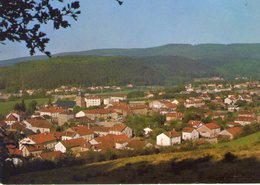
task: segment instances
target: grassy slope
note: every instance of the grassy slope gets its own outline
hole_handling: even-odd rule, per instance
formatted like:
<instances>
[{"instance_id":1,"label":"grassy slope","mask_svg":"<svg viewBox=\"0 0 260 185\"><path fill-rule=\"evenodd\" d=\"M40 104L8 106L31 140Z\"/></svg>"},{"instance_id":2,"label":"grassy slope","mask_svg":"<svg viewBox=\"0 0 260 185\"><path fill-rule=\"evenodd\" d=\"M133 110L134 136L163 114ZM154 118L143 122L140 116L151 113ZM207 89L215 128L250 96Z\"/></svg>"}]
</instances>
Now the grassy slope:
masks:
<instances>
[{"instance_id":1,"label":"grassy slope","mask_svg":"<svg viewBox=\"0 0 260 185\"><path fill-rule=\"evenodd\" d=\"M21 103L21 100L16 100L14 101L0 102L0 114L6 115L4 114L6 114L13 109L15 104L17 103ZM27 99L25 100L25 104L27 105L33 100L37 101L38 105L40 105L48 103L48 98L39 98L37 99Z\"/></svg>"},{"instance_id":2,"label":"grassy slope","mask_svg":"<svg viewBox=\"0 0 260 185\"><path fill-rule=\"evenodd\" d=\"M259 142L260 132L223 144L218 144L214 147L209 149L198 149L194 151L170 153L144 156L133 157L84 165L45 171L23 174L12 177L9 183L173 183L218 182L259 182L260 180L259 174L260 170L260 164L259 160L260 148ZM222 161L224 154L229 151L238 156L238 160L231 162L226 162ZM213 156L211 158L207 156Z\"/></svg>"}]
</instances>

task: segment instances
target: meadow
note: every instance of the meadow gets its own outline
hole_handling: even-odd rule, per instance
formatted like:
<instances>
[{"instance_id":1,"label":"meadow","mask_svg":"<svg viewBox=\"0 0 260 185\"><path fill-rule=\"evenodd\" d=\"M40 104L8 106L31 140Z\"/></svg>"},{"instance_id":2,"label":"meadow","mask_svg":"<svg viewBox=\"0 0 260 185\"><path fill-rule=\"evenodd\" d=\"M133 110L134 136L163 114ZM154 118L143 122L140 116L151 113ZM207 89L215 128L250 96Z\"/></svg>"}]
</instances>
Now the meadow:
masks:
<instances>
[{"instance_id":1,"label":"meadow","mask_svg":"<svg viewBox=\"0 0 260 185\"><path fill-rule=\"evenodd\" d=\"M4 115L8 114L11 110L13 110L15 104L17 103L21 103L22 100L20 98L19 100L9 101L4 102L0 102L0 114ZM25 99L24 101L27 106L31 101L35 100L37 103L37 105L42 105L48 103L49 99L47 98L37 98L33 99Z\"/></svg>"},{"instance_id":2,"label":"meadow","mask_svg":"<svg viewBox=\"0 0 260 185\"><path fill-rule=\"evenodd\" d=\"M76 166L36 172L22 174L10 177L8 183L95 183L225 183L236 183L240 182L245 183L255 183L260 181L260 156L260 132L228 142L218 144L208 148L201 148L190 151L183 152L165 153L125 158Z\"/></svg>"}]
</instances>

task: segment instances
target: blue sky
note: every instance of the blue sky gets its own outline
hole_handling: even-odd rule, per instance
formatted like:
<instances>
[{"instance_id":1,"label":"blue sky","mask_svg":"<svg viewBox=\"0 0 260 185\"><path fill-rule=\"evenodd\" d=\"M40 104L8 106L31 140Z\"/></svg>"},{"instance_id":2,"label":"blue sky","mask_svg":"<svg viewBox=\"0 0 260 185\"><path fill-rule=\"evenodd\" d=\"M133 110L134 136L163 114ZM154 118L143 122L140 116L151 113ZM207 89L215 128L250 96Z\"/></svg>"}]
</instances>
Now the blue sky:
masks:
<instances>
[{"instance_id":1,"label":"blue sky","mask_svg":"<svg viewBox=\"0 0 260 185\"><path fill-rule=\"evenodd\" d=\"M51 26L44 28L51 40L48 46L48 50L55 53L70 51L78 51L101 48L138 48L149 47L173 43L188 43L192 44L207 43L260 43L260 0L124 0L124 4L120 6L113 0L80 0L82 13L77 22L72 22L72 28L55 31ZM29 56L29 50L22 44L6 42L6 45L0 45L0 60L25 56Z\"/></svg>"}]
</instances>

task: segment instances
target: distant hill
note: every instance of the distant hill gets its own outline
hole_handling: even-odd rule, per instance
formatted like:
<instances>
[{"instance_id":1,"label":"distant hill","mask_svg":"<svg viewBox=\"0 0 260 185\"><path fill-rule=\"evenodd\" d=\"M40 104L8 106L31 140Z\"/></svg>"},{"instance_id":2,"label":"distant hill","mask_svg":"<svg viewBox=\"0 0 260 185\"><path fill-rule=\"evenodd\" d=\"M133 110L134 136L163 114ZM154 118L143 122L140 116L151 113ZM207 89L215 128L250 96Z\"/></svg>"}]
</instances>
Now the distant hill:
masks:
<instances>
[{"instance_id":1,"label":"distant hill","mask_svg":"<svg viewBox=\"0 0 260 185\"><path fill-rule=\"evenodd\" d=\"M204 77L220 76L226 79L233 79L238 76L246 76L255 79L260 79L260 60L252 59L221 58L214 58L192 59L180 56L159 56L137 57L123 57L99 56L66 56L62 57L55 57L51 59L19 63L14 65L0 68L0 89L5 89L9 91L14 91L22 87L29 88L54 88L63 85L80 85L84 86L101 85L124 85L131 83L138 85L174 85L180 83L191 81L195 78Z\"/></svg>"},{"instance_id":2,"label":"distant hill","mask_svg":"<svg viewBox=\"0 0 260 185\"><path fill-rule=\"evenodd\" d=\"M200 44L196 45L184 44L170 44L162 46L147 48L121 49L99 49L86 51L74 52L70 52L60 53L53 55L53 57L64 56L121 56L136 57L159 56L180 56L193 59L212 58L228 58L251 59L260 59L260 44L231 44L227 45L221 44ZM46 56L34 56L32 57L26 57L8 60L0 61L0 66L6 66L12 64L18 63L24 61L33 61L37 60L46 59Z\"/></svg>"},{"instance_id":3,"label":"distant hill","mask_svg":"<svg viewBox=\"0 0 260 185\"><path fill-rule=\"evenodd\" d=\"M222 57L243 58L260 59L260 44L231 44L227 45L219 44L201 44L197 45L183 44L170 44L162 46L148 48L126 49L101 49L78 52L59 53L58 56L86 56L90 55L97 56L133 56L137 57L152 56L181 56L196 59L208 57Z\"/></svg>"}]
</instances>

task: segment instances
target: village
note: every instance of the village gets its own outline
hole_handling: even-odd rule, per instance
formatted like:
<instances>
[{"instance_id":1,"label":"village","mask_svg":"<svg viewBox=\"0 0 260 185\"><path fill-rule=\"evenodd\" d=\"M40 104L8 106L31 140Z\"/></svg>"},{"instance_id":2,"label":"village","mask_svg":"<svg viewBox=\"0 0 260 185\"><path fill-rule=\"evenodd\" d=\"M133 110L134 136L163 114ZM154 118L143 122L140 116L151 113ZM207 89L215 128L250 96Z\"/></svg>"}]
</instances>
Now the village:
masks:
<instances>
[{"instance_id":1,"label":"village","mask_svg":"<svg viewBox=\"0 0 260 185\"><path fill-rule=\"evenodd\" d=\"M57 98L52 102L48 104L36 107L29 115L22 111L15 109L8 113L0 123L0 136L3 143L1 150L5 152L5 160L10 161L15 165L22 165L24 159L31 160L49 160L54 161L69 154L78 157L87 156L89 151L100 153L108 151L113 151L117 152L129 150L129 151L140 150L151 147L158 148L170 147L174 146L178 147L189 142L200 145L207 144L213 145L220 142L226 142L260 130L258 126L260 123L259 103L260 85L259 81L251 81L239 82L232 84L222 81L205 83L204 81L195 86L191 84L186 84L183 89L177 90L171 94L165 90L151 90L144 92L144 97L133 99L129 98L129 94L114 94L103 96L86 93L81 89L75 87L70 91L76 95L74 100L64 100ZM55 90L61 94L67 89L63 86L60 91ZM56 92L54 90L47 93Z\"/></svg>"}]
</instances>

